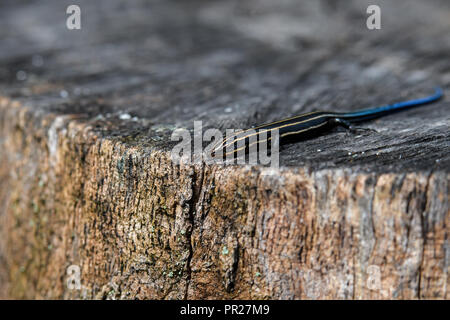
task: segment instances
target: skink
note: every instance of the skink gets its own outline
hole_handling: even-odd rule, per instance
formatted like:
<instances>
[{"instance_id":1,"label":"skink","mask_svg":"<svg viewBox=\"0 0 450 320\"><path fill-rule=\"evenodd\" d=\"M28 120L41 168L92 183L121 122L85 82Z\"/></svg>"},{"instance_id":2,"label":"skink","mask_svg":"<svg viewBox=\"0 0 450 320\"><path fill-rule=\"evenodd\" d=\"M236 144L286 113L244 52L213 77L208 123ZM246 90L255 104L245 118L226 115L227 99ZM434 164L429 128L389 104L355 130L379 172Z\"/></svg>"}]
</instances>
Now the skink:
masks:
<instances>
[{"instance_id":1,"label":"skink","mask_svg":"<svg viewBox=\"0 0 450 320\"><path fill-rule=\"evenodd\" d=\"M250 129L244 130L237 134L218 142L212 149L213 157L220 149L224 157L232 154L236 154L243 149L247 152L252 145L261 143L266 141L270 142L273 131L278 130L280 140L280 144L291 141L299 140L303 138L314 136L335 126L342 126L348 129L353 130L357 129L352 124L377 118L413 107L430 103L437 101L443 96L442 89L436 88L435 93L430 96L418 99L401 102L374 108L351 112L340 113L319 111L303 114L289 118L258 126Z\"/></svg>"}]
</instances>

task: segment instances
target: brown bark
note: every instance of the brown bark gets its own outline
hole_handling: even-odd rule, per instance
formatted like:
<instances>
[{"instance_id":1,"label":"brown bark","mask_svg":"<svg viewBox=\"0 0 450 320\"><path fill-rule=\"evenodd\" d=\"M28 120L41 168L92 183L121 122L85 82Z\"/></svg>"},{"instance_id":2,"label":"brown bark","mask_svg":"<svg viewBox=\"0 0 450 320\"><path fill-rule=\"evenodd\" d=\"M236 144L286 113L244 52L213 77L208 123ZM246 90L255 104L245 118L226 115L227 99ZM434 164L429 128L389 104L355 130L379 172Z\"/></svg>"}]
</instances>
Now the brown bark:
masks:
<instances>
[{"instance_id":1,"label":"brown bark","mask_svg":"<svg viewBox=\"0 0 450 320\"><path fill-rule=\"evenodd\" d=\"M121 9L113 2L107 11L96 10L96 4L82 3L82 7L107 25L97 34L89 21L78 35L51 24L53 36L61 41L61 48L44 36L27 44L29 30L19 24L34 11L39 26L48 26L50 15L61 11L54 3L43 5L39 10L28 4L4 4L0 14L0 30L16 26L18 43L0 53L1 95L0 105L0 297L4 298L239 299L385 299L449 299L449 163L448 98L432 105L366 124L379 132L357 136L338 131L283 148L280 155L281 167L274 170L260 166L178 165L170 160L170 137L174 127L189 127L195 119L220 128L243 127L318 108L340 111L378 105L427 93L431 83L448 88L448 20L444 19L448 4L419 4L408 15L389 18L403 7L392 4L386 12L385 29L374 34L359 28L349 29L341 24L365 23L365 9L355 4L329 22L333 28L322 29L314 21L326 22L327 6L318 9L314 5L290 3L287 7L262 8L251 17L246 10L260 8L254 3L223 2L155 3L148 6L131 0L129 7L133 19L112 19ZM299 33L296 26L282 38L259 32L261 21L288 24L296 16L318 28ZM410 17L423 8L434 18L412 30ZM68 269L73 265L80 267L80 289L70 289ZM36 54L43 57L45 65L41 69L29 63ZM14 79L18 70L26 70L29 78L25 83ZM420 71L425 72L424 80L412 80ZM357 78L359 83L348 84L348 76ZM350 14L351 10L360 14L361 21ZM0 32L0 39L7 42L9 38ZM418 39L407 43L402 38ZM223 110L232 107L231 115Z\"/></svg>"}]
</instances>

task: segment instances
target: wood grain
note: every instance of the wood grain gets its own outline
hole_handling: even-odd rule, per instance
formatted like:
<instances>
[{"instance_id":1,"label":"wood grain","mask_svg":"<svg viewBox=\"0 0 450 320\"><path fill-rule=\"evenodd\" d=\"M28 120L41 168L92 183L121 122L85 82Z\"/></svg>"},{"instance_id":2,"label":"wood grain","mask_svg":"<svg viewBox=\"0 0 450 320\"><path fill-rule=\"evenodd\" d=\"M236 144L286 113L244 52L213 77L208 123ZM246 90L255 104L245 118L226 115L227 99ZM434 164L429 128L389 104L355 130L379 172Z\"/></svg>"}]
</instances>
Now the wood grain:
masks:
<instances>
[{"instance_id":1,"label":"wood grain","mask_svg":"<svg viewBox=\"0 0 450 320\"><path fill-rule=\"evenodd\" d=\"M449 244L450 118L449 114L450 62L450 9L448 1L381 1L382 30L368 31L365 24L368 1L333 2L263 1L114 1L78 1L82 11L82 30L70 31L65 28L65 1L30 4L25 1L3 1L0 10L0 298L129 299L449 299ZM279 169L257 166L177 165L170 160L171 134L177 128L192 129L194 120L218 129L243 128L314 110L349 111L429 95L438 84L447 96L437 103L363 124L377 131L357 135L340 130L281 148ZM67 285L67 269L71 264L81 267L81 290L70 290Z\"/></svg>"}]
</instances>

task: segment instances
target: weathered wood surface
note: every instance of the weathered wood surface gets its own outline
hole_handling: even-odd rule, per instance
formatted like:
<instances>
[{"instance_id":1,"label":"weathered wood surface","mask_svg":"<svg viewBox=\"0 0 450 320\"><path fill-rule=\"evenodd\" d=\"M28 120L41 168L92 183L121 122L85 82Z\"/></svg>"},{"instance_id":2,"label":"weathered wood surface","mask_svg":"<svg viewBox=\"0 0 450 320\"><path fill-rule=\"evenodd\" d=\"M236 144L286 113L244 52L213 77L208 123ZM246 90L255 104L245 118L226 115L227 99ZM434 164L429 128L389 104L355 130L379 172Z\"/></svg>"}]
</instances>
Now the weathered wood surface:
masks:
<instances>
[{"instance_id":1,"label":"weathered wood surface","mask_svg":"<svg viewBox=\"0 0 450 320\"><path fill-rule=\"evenodd\" d=\"M449 170L450 6L448 1L377 1L382 10L382 30L370 31L366 28L366 9L371 1L309 1L77 1L82 10L82 30L69 32L65 27L67 1L1 1L0 6L0 297L13 298L148 298L158 299L249 298L295 299L336 298L449 298ZM192 127L194 120L202 120L206 127L241 128L310 110L352 110L429 94L435 84L443 87L448 96L435 104L387 117L366 125L379 131L356 136L340 130L281 149L281 167L276 175L265 175L267 168L243 166L176 166L169 158L173 128ZM71 264L81 267L81 290L67 288L67 269Z\"/></svg>"}]
</instances>

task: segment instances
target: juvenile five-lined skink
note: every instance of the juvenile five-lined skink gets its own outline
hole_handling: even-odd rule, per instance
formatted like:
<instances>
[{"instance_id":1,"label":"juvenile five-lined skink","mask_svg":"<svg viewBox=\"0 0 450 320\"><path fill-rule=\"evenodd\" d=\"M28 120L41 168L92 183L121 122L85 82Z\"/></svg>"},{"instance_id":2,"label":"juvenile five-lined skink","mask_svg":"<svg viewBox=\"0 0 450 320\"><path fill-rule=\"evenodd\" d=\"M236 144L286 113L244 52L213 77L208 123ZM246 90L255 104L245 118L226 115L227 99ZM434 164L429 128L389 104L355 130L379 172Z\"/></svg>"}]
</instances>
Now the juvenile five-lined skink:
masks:
<instances>
[{"instance_id":1,"label":"juvenile five-lined skink","mask_svg":"<svg viewBox=\"0 0 450 320\"><path fill-rule=\"evenodd\" d=\"M242 131L235 135L218 142L212 149L213 155L220 150L224 157L232 154L236 154L243 149L247 152L252 145L267 141L270 142L271 134L274 130L278 130L278 132L281 144L298 140L316 135L335 126L342 126L351 130L355 130L352 124L377 118L413 107L434 102L440 99L443 95L441 88L436 88L435 93L430 96L418 99L401 102L374 108L351 112L342 113L318 111L304 114L262 125Z\"/></svg>"}]
</instances>

